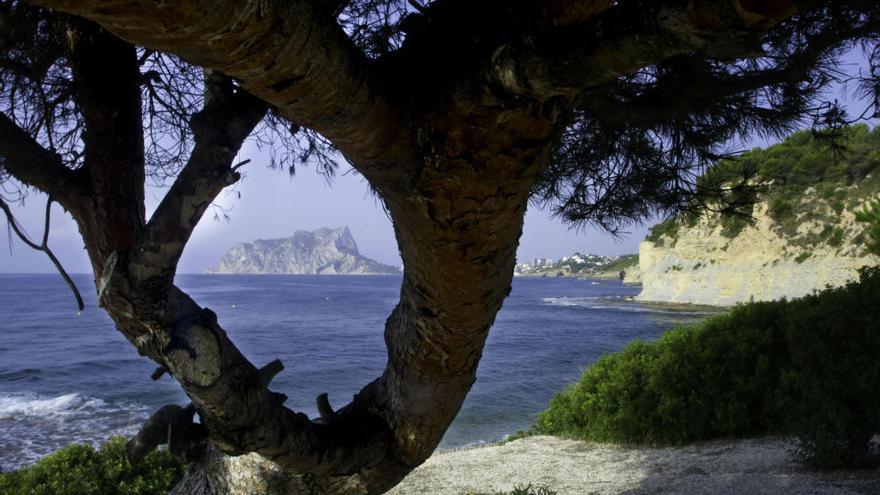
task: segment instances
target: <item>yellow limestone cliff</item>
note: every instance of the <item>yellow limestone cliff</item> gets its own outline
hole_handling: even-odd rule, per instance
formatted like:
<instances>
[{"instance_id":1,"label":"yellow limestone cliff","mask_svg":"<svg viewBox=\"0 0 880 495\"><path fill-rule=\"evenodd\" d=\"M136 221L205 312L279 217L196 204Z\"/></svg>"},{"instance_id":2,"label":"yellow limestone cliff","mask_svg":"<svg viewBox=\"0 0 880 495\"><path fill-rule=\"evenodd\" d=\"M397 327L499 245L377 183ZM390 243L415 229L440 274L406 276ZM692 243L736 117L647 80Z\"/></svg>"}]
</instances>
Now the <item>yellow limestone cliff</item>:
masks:
<instances>
[{"instance_id":1,"label":"yellow limestone cliff","mask_svg":"<svg viewBox=\"0 0 880 495\"><path fill-rule=\"evenodd\" d=\"M723 228L716 215L702 218L692 226L680 226L674 238L663 235L655 242L645 240L640 245L639 260L643 289L636 299L644 301L726 306L751 300L759 301L798 297L832 286L839 286L858 278L858 270L863 266L880 264L880 258L866 254L860 234L864 231L864 224L856 222L852 210L834 216L832 241L808 242L810 238L820 238L819 233L829 228L829 224L813 221L798 222L795 237L784 235L768 213L768 204L760 202L754 205L752 215L755 221L731 238L722 234ZM805 192L802 202L820 201L812 188Z\"/></svg>"}]
</instances>

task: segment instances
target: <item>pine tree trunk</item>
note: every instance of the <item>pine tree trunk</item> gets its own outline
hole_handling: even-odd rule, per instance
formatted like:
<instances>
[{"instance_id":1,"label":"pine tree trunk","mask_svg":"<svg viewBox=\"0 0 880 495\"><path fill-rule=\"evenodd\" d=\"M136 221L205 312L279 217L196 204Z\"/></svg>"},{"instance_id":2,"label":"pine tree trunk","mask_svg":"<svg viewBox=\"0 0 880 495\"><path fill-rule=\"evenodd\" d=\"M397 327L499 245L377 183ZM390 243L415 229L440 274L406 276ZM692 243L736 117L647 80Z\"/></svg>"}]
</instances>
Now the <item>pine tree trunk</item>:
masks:
<instances>
[{"instance_id":1,"label":"pine tree trunk","mask_svg":"<svg viewBox=\"0 0 880 495\"><path fill-rule=\"evenodd\" d=\"M288 475L278 466L270 461L255 454L248 454L236 457L225 456L211 447L202 460L188 466L185 476L170 493L170 495L284 495L309 492L298 489L297 479Z\"/></svg>"},{"instance_id":2,"label":"pine tree trunk","mask_svg":"<svg viewBox=\"0 0 880 495\"><path fill-rule=\"evenodd\" d=\"M191 400L210 445L174 492L184 494L382 494L430 456L457 414L475 379L485 340L504 299L509 293L529 192L548 161L556 117L544 107L495 108L477 113L468 105L453 106L424 117L412 134L387 153L389 163L371 163L364 174L377 188L391 217L404 266L400 300L386 322L384 332L388 355L384 373L367 384L349 404L334 412L326 403L321 418L311 419L284 406L285 396L270 389L257 370L232 343L212 310L200 306L172 283L181 250L209 201L236 175L229 167L236 151L265 108L257 105L248 125L200 128L200 119L215 123L218 100L211 98L201 118L194 120L197 144L189 163L149 222L145 222L143 206L143 151L129 143L142 136L137 85L131 80L126 93L94 92L94 141L88 145L107 147L89 159L91 203L74 212L95 272L100 303L137 350L163 367L178 381ZM100 120L103 107L129 105L127 134ZM85 82L98 76L100 64L78 64L77 75ZM119 57L130 63L129 80L137 72L134 48L121 46ZM229 106L251 108L246 103L229 96ZM370 123L382 128L383 120Z\"/></svg>"},{"instance_id":3,"label":"pine tree trunk","mask_svg":"<svg viewBox=\"0 0 880 495\"><path fill-rule=\"evenodd\" d=\"M409 195L385 194L385 202L394 223L395 232L405 268L399 303L386 321L385 336L389 359L382 375L360 391L353 404L360 405L338 413L359 425L369 424L367 411L378 416L390 437L386 444L374 443L375 460L346 474L313 472L302 477L255 454L231 458L213 450L191 470L174 492L180 494L236 493L283 494L378 494L387 491L431 455L459 410L474 381L485 340L504 299L510 292L517 248L531 184L547 158L546 146L510 148L510 134L505 134L503 145L508 145L506 154L485 152L478 148L467 154L444 143L451 155L424 157L424 162L435 166L421 168L418 184ZM488 151L493 146L487 132L479 146Z\"/></svg>"},{"instance_id":4,"label":"pine tree trunk","mask_svg":"<svg viewBox=\"0 0 880 495\"><path fill-rule=\"evenodd\" d=\"M186 474L168 495L311 495L364 494L369 493L367 486L358 483L357 477L320 480L312 474L298 475L288 473L275 463L256 454L247 454L235 457L225 455L212 448L199 462L188 466Z\"/></svg>"}]
</instances>

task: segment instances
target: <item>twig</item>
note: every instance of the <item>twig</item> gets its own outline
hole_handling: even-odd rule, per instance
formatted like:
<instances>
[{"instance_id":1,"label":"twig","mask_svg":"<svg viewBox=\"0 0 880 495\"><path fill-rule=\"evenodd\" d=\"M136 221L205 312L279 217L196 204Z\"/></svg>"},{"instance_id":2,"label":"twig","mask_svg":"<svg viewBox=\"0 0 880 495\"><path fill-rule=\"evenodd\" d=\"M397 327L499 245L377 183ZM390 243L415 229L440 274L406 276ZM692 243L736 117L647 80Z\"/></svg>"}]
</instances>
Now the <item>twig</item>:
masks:
<instances>
[{"instance_id":1,"label":"twig","mask_svg":"<svg viewBox=\"0 0 880 495\"><path fill-rule=\"evenodd\" d=\"M250 158L245 160L241 161L231 167L232 172L237 170L243 166L246 165L251 162Z\"/></svg>"},{"instance_id":2,"label":"twig","mask_svg":"<svg viewBox=\"0 0 880 495\"><path fill-rule=\"evenodd\" d=\"M150 378L154 381L156 381L160 379L168 370L165 366L160 366L151 374Z\"/></svg>"},{"instance_id":3,"label":"twig","mask_svg":"<svg viewBox=\"0 0 880 495\"><path fill-rule=\"evenodd\" d=\"M410 6L411 6L421 14L423 15L427 15L426 8L426 7L419 2L415 0L409 0L408 2Z\"/></svg>"},{"instance_id":4,"label":"twig","mask_svg":"<svg viewBox=\"0 0 880 495\"><path fill-rule=\"evenodd\" d=\"M43 252L47 255L68 286L74 294L79 312L84 311L84 303L81 295L77 287L60 262L48 246L48 239L50 227L51 207L54 201L50 196L47 201L45 215L45 225L41 243L39 245L30 240L26 234L21 229L13 215L8 205L0 197L0 208L5 213L9 226L22 241L29 247L35 250Z\"/></svg>"},{"instance_id":5,"label":"twig","mask_svg":"<svg viewBox=\"0 0 880 495\"><path fill-rule=\"evenodd\" d=\"M258 370L257 373L260 381L264 386L268 386L274 377L285 368L282 363L279 359L275 359Z\"/></svg>"},{"instance_id":6,"label":"twig","mask_svg":"<svg viewBox=\"0 0 880 495\"><path fill-rule=\"evenodd\" d=\"M323 421L328 423L332 421L336 414L329 402L328 395L327 393L323 393L318 395L316 399L317 407L320 417Z\"/></svg>"}]
</instances>

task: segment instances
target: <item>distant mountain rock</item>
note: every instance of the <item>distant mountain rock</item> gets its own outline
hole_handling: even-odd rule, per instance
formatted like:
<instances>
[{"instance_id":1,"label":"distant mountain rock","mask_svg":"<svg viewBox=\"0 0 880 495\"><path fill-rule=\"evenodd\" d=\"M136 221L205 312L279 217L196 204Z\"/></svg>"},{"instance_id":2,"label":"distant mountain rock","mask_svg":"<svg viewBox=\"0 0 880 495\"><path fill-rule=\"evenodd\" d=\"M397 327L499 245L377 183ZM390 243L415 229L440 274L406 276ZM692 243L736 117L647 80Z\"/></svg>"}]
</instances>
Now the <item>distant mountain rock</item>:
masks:
<instances>
[{"instance_id":1,"label":"distant mountain rock","mask_svg":"<svg viewBox=\"0 0 880 495\"><path fill-rule=\"evenodd\" d=\"M348 227L334 229L322 228L313 232L303 231L296 231L292 237L266 240L259 240L249 243L240 243L231 248L224 256L217 265L208 269L208 274L304 274L321 275L344 274L389 274L401 272L398 268L380 263L359 254L357 245Z\"/></svg>"}]
</instances>

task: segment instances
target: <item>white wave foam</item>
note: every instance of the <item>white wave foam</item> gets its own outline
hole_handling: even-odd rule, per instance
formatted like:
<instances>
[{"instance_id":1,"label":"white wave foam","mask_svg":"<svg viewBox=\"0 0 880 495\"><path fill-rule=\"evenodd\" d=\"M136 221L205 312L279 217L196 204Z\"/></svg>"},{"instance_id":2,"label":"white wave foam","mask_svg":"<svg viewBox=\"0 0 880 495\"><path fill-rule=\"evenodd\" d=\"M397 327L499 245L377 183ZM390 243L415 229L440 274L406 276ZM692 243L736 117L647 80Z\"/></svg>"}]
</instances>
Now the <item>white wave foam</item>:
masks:
<instances>
[{"instance_id":1,"label":"white wave foam","mask_svg":"<svg viewBox=\"0 0 880 495\"><path fill-rule=\"evenodd\" d=\"M645 305L634 302L623 296L613 297L564 297L550 297L542 298L543 303L551 306L576 307L594 310L608 310L635 313L646 313L680 315L706 316L714 314L716 312L686 308L677 308Z\"/></svg>"},{"instance_id":2,"label":"white wave foam","mask_svg":"<svg viewBox=\"0 0 880 495\"><path fill-rule=\"evenodd\" d=\"M542 302L549 305L558 306L565 306L570 307L574 306L579 307L586 307L591 308L595 307L599 298L593 297L570 297L565 296L561 297L550 297L542 298Z\"/></svg>"},{"instance_id":3,"label":"white wave foam","mask_svg":"<svg viewBox=\"0 0 880 495\"><path fill-rule=\"evenodd\" d=\"M76 393L72 393L48 398L40 397L30 394L0 394L0 419L15 419L24 416L36 416L47 417L80 412L106 407L106 403L102 399L83 397Z\"/></svg>"},{"instance_id":4,"label":"white wave foam","mask_svg":"<svg viewBox=\"0 0 880 495\"><path fill-rule=\"evenodd\" d=\"M29 463L69 443L90 443L94 445L102 443L111 435L132 435L148 416L148 408L143 404L125 401L109 403L101 399L72 393L50 397L27 393L0 393L0 470L13 469Z\"/></svg>"}]
</instances>

